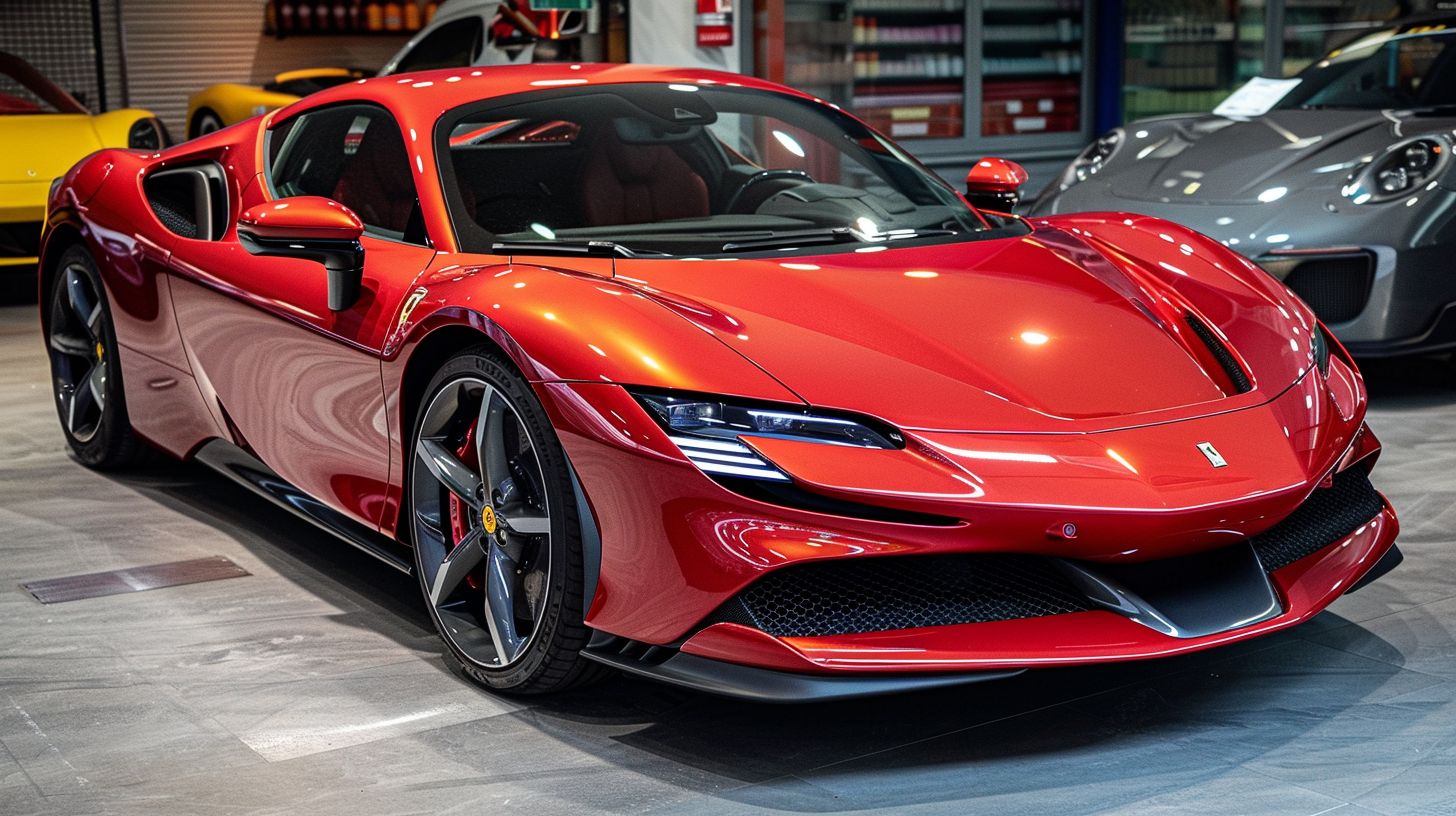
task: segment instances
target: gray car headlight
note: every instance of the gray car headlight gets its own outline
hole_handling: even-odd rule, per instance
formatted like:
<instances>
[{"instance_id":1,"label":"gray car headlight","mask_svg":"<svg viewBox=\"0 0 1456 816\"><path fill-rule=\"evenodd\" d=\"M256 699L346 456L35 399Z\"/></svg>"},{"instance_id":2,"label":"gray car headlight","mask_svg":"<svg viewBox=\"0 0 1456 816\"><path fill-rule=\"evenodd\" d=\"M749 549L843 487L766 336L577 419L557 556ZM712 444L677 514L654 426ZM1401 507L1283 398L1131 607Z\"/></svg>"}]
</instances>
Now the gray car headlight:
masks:
<instances>
[{"instance_id":1,"label":"gray car headlight","mask_svg":"<svg viewBox=\"0 0 1456 816\"><path fill-rule=\"evenodd\" d=\"M1450 149L1448 142L1442 137L1427 136L1404 141L1390 147L1386 152L1366 163L1351 174L1340 193L1355 204L1380 203L1411 195L1429 183L1444 169Z\"/></svg>"},{"instance_id":2,"label":"gray car headlight","mask_svg":"<svg viewBox=\"0 0 1456 816\"><path fill-rule=\"evenodd\" d=\"M1060 189L1066 189L1088 178L1100 170L1117 152L1124 142L1124 132L1118 128L1105 133L1090 144L1067 166L1059 180Z\"/></svg>"},{"instance_id":3,"label":"gray car headlight","mask_svg":"<svg viewBox=\"0 0 1456 816\"><path fill-rule=\"evenodd\" d=\"M761 404L712 396L633 391L633 395L690 461L709 474L788 482L788 477L741 440L745 436L778 438L845 446L882 449L898 449L904 446L903 436L896 430L871 419L785 405Z\"/></svg>"}]
</instances>

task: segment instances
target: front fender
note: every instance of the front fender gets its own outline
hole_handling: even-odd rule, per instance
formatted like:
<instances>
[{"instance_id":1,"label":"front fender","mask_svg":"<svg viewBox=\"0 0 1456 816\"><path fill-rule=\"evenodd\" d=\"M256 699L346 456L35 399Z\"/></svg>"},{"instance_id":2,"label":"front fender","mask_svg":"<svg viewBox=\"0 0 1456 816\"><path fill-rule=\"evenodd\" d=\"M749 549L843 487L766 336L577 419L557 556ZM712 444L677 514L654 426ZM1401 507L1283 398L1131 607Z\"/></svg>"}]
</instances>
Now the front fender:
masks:
<instances>
[{"instance_id":1,"label":"front fender","mask_svg":"<svg viewBox=\"0 0 1456 816\"><path fill-rule=\"evenodd\" d=\"M1136 214L1101 212L1052 217L1038 222L1068 230L1083 237L1095 250L1130 274L1152 279L1172 297L1186 301L1227 340L1252 373L1256 388L1272 397L1302 377L1313 364L1312 337L1318 324L1313 312L1284 285L1243 256L1198 232L1163 219Z\"/></svg>"}]
</instances>

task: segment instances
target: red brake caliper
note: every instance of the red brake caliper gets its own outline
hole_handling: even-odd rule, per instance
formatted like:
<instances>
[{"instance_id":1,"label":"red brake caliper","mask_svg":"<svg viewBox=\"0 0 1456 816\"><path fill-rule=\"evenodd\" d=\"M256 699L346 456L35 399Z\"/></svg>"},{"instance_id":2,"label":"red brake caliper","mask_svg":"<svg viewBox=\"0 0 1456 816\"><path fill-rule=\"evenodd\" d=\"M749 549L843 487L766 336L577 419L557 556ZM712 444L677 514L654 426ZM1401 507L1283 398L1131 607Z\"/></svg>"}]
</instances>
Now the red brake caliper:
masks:
<instances>
[{"instance_id":1,"label":"red brake caliper","mask_svg":"<svg viewBox=\"0 0 1456 816\"><path fill-rule=\"evenodd\" d=\"M449 511L452 540L451 550L470 532L469 507L452 492L449 496ZM475 427L473 424L468 428L461 446L455 452L458 458L466 465L479 469L474 441ZM480 580L472 574L466 577L467 584L474 589L480 589Z\"/></svg>"}]
</instances>

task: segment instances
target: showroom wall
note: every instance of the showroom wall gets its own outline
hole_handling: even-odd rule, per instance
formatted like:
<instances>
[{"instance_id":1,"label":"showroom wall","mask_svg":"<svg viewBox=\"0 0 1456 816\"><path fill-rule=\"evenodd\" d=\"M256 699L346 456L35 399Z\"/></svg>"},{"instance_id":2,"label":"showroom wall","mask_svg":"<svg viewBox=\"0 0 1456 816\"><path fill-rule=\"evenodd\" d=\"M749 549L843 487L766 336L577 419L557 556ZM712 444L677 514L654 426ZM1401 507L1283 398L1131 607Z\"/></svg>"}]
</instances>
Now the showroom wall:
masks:
<instances>
[{"instance_id":1,"label":"showroom wall","mask_svg":"<svg viewBox=\"0 0 1456 816\"><path fill-rule=\"evenodd\" d=\"M223 82L262 83L282 71L325 64L351 67L378 68L409 39L407 34L355 36L341 35L296 37L280 39L263 34L265 0L242 0L180 4L172 0L119 0L119 10L124 26L130 104L157 112L174 135L184 135L187 96L211 84Z\"/></svg>"}]
</instances>

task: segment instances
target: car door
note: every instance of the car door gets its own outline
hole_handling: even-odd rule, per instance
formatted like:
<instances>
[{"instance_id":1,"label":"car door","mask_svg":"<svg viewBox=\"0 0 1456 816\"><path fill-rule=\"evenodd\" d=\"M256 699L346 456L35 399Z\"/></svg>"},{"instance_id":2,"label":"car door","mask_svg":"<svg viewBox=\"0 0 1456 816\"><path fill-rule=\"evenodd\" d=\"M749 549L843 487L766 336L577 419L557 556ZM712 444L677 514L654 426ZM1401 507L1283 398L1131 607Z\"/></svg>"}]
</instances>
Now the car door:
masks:
<instances>
[{"instance_id":1,"label":"car door","mask_svg":"<svg viewBox=\"0 0 1456 816\"><path fill-rule=\"evenodd\" d=\"M241 195L240 208L293 195L323 195L351 207L365 224L362 293L357 303L340 312L328 310L327 277L321 264L306 260L249 255L238 243L234 227L219 241L180 240L172 255L173 303L192 368L219 424L242 446L299 489L368 525L377 526L386 502L390 437L381 378L381 347L410 284L433 259L402 134L389 111L375 105L345 104L309 111L275 126L267 137L267 166Z\"/></svg>"}]
</instances>

